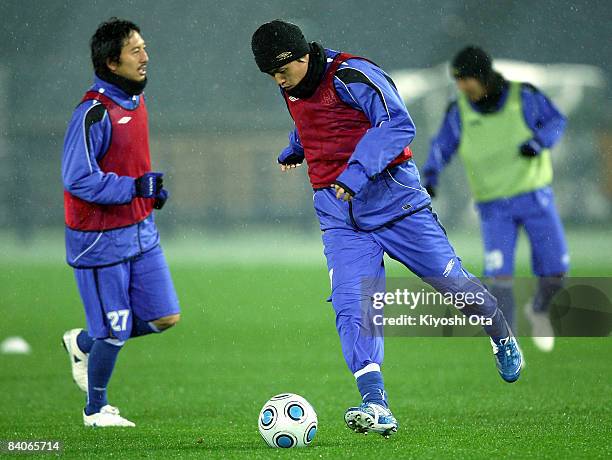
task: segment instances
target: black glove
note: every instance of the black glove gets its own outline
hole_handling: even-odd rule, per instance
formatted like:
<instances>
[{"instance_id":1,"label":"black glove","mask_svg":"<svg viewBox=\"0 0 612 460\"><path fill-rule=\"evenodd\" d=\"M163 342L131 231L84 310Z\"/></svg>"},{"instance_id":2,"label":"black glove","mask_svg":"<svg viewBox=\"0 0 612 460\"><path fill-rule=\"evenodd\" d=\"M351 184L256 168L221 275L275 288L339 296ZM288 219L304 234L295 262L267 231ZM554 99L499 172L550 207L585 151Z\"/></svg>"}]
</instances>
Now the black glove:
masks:
<instances>
[{"instance_id":1,"label":"black glove","mask_svg":"<svg viewBox=\"0 0 612 460\"><path fill-rule=\"evenodd\" d=\"M163 187L163 173L155 172L150 172L143 175L135 180L136 194L137 197L148 198L152 198L156 197Z\"/></svg>"},{"instance_id":2,"label":"black glove","mask_svg":"<svg viewBox=\"0 0 612 460\"><path fill-rule=\"evenodd\" d=\"M294 153L292 153L281 160L281 157L278 158L278 163L282 165L288 166L289 165L297 165L302 164L304 160L304 156L301 156Z\"/></svg>"},{"instance_id":3,"label":"black glove","mask_svg":"<svg viewBox=\"0 0 612 460\"><path fill-rule=\"evenodd\" d=\"M436 189L432 186L428 184L426 184L425 187L426 191L427 191L431 198L435 198L436 194Z\"/></svg>"},{"instance_id":4,"label":"black glove","mask_svg":"<svg viewBox=\"0 0 612 460\"><path fill-rule=\"evenodd\" d=\"M161 210L169 197L169 192L165 189L161 189L155 197L155 200L153 206L156 209Z\"/></svg>"},{"instance_id":5,"label":"black glove","mask_svg":"<svg viewBox=\"0 0 612 460\"><path fill-rule=\"evenodd\" d=\"M542 146L534 139L532 139L519 146L520 154L525 157L532 158L538 155L542 149Z\"/></svg>"}]
</instances>

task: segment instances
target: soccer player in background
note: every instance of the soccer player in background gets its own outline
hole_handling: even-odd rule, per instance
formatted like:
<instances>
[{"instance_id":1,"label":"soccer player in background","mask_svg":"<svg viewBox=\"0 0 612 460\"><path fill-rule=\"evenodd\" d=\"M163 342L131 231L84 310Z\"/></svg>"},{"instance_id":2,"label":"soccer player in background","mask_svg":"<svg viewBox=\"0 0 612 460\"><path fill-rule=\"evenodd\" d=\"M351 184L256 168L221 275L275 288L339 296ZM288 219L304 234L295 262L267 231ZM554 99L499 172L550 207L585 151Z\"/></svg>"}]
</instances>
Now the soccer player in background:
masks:
<instances>
[{"instance_id":1,"label":"soccer player in background","mask_svg":"<svg viewBox=\"0 0 612 460\"><path fill-rule=\"evenodd\" d=\"M143 93L147 80L148 57L145 43L137 26L129 21L112 18L99 26L90 42L95 79L75 110L66 133L62 163L66 228L65 232L67 263L72 266L85 311L88 330L74 329L64 333L63 343L70 357L73 378L80 389L87 392L87 403L82 415L85 426L108 427L134 427L134 423L120 416L119 410L107 402L107 388L118 354L128 339L164 330L176 324L180 316L179 304L161 247L152 211L163 207L169 195L163 186L161 173L151 172L147 112Z\"/></svg>"},{"instance_id":2,"label":"soccer player in background","mask_svg":"<svg viewBox=\"0 0 612 460\"><path fill-rule=\"evenodd\" d=\"M547 311L550 300L562 288L564 276L568 269L569 257L561 221L556 210L551 183L553 173L549 149L560 140L567 121L549 99L531 84L506 80L492 68L492 60L486 52L476 47L466 47L457 54L452 63L452 72L459 90L459 96L448 108L439 132L432 140L430 152L424 167L425 185L430 195L434 197L440 173L456 152L461 157L480 217L485 254L485 275L493 280L489 286L513 331L515 304L513 289L514 258L518 231L522 226L528 235L531 247L533 272L539 277L538 291L525 310L531 324L533 341L542 351L551 351L554 345L554 338Z\"/></svg>"},{"instance_id":3,"label":"soccer player in background","mask_svg":"<svg viewBox=\"0 0 612 460\"><path fill-rule=\"evenodd\" d=\"M349 427L357 432L373 431L388 436L397 431L397 422L389 408L380 367L383 360L383 339L380 333L373 334L362 316L362 302L371 303L373 293L384 291L383 253L399 261L443 293L471 292L487 300L481 305L471 303L461 310L466 315L490 318L492 324L484 327L491 339L499 373L504 380L512 383L519 377L522 361L520 350L495 300L478 280L464 269L430 207L430 197L422 186L409 146L415 135L415 127L390 77L379 67L366 59L327 49L314 42L308 44L298 26L277 19L259 27L252 37L252 50L259 70L270 75L278 86L296 126L289 136L289 145L281 153L278 159L282 171L293 169L306 159L309 178L314 190L314 207L319 220L332 289L331 297L344 357L362 396L362 405L346 410L345 421Z\"/></svg>"}]
</instances>

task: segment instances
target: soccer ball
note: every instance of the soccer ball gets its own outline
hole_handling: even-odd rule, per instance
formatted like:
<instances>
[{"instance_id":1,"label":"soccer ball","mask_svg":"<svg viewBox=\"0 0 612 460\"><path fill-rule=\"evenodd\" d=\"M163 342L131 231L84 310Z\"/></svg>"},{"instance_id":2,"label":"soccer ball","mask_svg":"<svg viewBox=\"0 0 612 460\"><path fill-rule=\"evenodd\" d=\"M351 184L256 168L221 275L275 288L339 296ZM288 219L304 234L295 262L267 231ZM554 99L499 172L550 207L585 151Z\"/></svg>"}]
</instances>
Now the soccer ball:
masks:
<instances>
[{"instance_id":1,"label":"soccer ball","mask_svg":"<svg viewBox=\"0 0 612 460\"><path fill-rule=\"evenodd\" d=\"M301 396L289 393L274 396L266 402L260 412L258 425L260 433L268 445L275 448L307 447L313 441L318 425L317 416L313 407Z\"/></svg>"}]
</instances>

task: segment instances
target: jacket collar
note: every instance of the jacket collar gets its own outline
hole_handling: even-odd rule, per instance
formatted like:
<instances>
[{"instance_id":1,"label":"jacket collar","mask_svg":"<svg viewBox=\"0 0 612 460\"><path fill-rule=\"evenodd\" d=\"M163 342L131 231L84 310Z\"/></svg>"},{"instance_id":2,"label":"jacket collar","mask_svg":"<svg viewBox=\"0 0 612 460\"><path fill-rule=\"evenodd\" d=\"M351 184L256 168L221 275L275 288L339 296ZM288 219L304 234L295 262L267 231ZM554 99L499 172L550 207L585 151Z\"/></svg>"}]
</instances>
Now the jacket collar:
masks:
<instances>
[{"instance_id":1,"label":"jacket collar","mask_svg":"<svg viewBox=\"0 0 612 460\"><path fill-rule=\"evenodd\" d=\"M140 99L138 95L131 96L129 95L117 86L107 82L95 75L93 84L90 88L90 91L99 92L110 98L119 105L126 109L132 110L138 107Z\"/></svg>"}]
</instances>

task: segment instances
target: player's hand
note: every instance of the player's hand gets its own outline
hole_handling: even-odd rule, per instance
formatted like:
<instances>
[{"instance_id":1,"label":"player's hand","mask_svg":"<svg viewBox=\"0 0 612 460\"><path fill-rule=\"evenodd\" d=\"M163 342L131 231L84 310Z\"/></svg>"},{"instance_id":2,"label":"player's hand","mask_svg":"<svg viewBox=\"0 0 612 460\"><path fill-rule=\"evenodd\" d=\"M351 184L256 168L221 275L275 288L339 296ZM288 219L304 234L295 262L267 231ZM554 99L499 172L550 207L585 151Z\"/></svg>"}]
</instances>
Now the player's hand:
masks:
<instances>
[{"instance_id":1,"label":"player's hand","mask_svg":"<svg viewBox=\"0 0 612 460\"><path fill-rule=\"evenodd\" d=\"M169 193L166 189L161 189L155 197L153 207L158 210L161 210L165 204L168 199L170 194Z\"/></svg>"},{"instance_id":2,"label":"player's hand","mask_svg":"<svg viewBox=\"0 0 612 460\"><path fill-rule=\"evenodd\" d=\"M278 164L279 162L282 172L287 171L291 169L295 169L302 164L304 160L304 156L298 155L294 153L285 156L283 155L287 152L283 151L279 157Z\"/></svg>"},{"instance_id":3,"label":"player's hand","mask_svg":"<svg viewBox=\"0 0 612 460\"><path fill-rule=\"evenodd\" d=\"M135 180L136 196L144 198L153 198L162 190L163 186L163 173L155 172L146 173Z\"/></svg>"},{"instance_id":4,"label":"player's hand","mask_svg":"<svg viewBox=\"0 0 612 460\"><path fill-rule=\"evenodd\" d=\"M426 190L432 199L436 197L436 189L432 186L428 184L426 184L425 187Z\"/></svg>"},{"instance_id":5,"label":"player's hand","mask_svg":"<svg viewBox=\"0 0 612 460\"><path fill-rule=\"evenodd\" d=\"M532 139L520 145L519 150L521 155L528 158L532 158L538 155L543 147L534 139Z\"/></svg>"},{"instance_id":6,"label":"player's hand","mask_svg":"<svg viewBox=\"0 0 612 460\"><path fill-rule=\"evenodd\" d=\"M348 190L337 184L332 184L332 188L335 190L337 199L347 202L352 200L353 196L353 195L352 191Z\"/></svg>"},{"instance_id":7,"label":"player's hand","mask_svg":"<svg viewBox=\"0 0 612 460\"><path fill-rule=\"evenodd\" d=\"M280 168L282 172L287 171L292 169L296 169L297 167L301 166L301 163L296 163L298 164L280 164Z\"/></svg>"}]
</instances>

